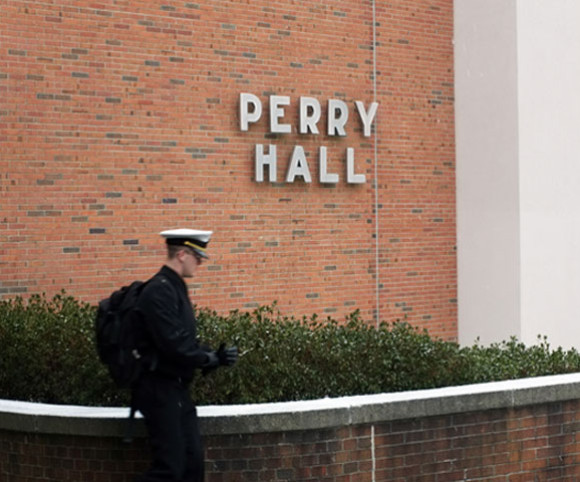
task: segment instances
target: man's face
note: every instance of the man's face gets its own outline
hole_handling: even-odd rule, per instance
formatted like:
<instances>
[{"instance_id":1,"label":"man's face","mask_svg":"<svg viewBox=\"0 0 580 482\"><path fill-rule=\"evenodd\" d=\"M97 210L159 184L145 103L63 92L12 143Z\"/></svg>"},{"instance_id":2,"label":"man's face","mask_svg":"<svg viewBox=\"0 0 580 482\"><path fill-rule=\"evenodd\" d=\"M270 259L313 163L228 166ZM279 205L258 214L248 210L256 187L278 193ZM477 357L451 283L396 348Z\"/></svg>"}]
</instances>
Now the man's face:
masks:
<instances>
[{"instance_id":1,"label":"man's face","mask_svg":"<svg viewBox=\"0 0 580 482\"><path fill-rule=\"evenodd\" d=\"M183 264L183 277L188 278L193 277L196 271L198 266L202 263L203 258L198 254L194 251L190 249L185 249L180 253L181 257L181 261Z\"/></svg>"}]
</instances>

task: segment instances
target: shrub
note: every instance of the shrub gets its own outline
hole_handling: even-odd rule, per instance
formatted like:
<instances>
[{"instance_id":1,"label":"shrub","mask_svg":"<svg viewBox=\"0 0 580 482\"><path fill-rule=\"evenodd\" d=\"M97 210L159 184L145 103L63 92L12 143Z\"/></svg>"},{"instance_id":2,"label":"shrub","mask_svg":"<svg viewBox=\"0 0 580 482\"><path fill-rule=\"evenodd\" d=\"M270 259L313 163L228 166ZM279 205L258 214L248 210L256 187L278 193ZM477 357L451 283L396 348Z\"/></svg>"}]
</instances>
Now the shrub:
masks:
<instances>
[{"instance_id":1,"label":"shrub","mask_svg":"<svg viewBox=\"0 0 580 482\"><path fill-rule=\"evenodd\" d=\"M98 361L93 340L93 323L95 308L60 293L50 300L35 294L26 302L20 298L0 301L0 398L52 403L71 403L85 405L125 403L126 395L119 393L108 379L106 368Z\"/></svg>"},{"instance_id":2,"label":"shrub","mask_svg":"<svg viewBox=\"0 0 580 482\"><path fill-rule=\"evenodd\" d=\"M192 386L192 393L199 404L257 403L411 390L579 371L580 355L576 350L551 349L545 337L536 345L528 347L516 339L488 346L461 347L456 343L431 338L426 331L419 330L406 323L382 324L377 328L363 321L357 311L342 323L329 319L321 320L315 315L298 319L281 315L274 305L261 307L250 313L235 311L224 317L208 309L198 309L199 333L204 342L216 347L223 342L237 345L242 353L239 362L232 368L218 370L206 376L198 374ZM52 403L110 406L128 404L128 394L115 388L96 354L93 327L95 308L62 293L49 300L40 296L33 296L27 302L20 298L0 302L0 398Z\"/></svg>"}]
</instances>

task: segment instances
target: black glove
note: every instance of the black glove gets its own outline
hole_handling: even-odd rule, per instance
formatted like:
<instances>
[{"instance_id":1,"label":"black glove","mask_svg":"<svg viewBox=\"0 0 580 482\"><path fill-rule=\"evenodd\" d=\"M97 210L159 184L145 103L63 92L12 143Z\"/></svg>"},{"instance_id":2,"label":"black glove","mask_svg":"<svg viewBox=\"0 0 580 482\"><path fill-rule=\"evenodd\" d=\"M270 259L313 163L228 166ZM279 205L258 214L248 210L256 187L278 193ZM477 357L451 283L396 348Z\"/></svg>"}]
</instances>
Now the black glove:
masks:
<instances>
[{"instance_id":1,"label":"black glove","mask_svg":"<svg viewBox=\"0 0 580 482\"><path fill-rule=\"evenodd\" d=\"M207 351L206 353L207 357L207 361L205 363L202 367L204 371L209 371L213 369L218 367L220 363L220 359L215 351Z\"/></svg>"},{"instance_id":2,"label":"black glove","mask_svg":"<svg viewBox=\"0 0 580 482\"><path fill-rule=\"evenodd\" d=\"M238 351L237 347L233 347L227 348L223 342L219 348L217 352L217 356L219 360L219 364L225 366L230 366L234 365L237 361L238 357Z\"/></svg>"}]
</instances>

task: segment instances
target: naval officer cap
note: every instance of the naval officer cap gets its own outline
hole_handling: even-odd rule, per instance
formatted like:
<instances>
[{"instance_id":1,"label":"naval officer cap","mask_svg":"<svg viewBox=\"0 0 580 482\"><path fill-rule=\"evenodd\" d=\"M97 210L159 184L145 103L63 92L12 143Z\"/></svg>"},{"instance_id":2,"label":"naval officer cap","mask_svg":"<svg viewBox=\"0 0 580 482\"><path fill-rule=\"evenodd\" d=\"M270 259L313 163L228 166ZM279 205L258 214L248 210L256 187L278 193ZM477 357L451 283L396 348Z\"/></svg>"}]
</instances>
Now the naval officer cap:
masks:
<instances>
[{"instance_id":1,"label":"naval officer cap","mask_svg":"<svg viewBox=\"0 0 580 482\"><path fill-rule=\"evenodd\" d=\"M208 231L189 229L175 229L163 231L159 234L165 238L167 245L180 246L186 246L194 250L198 254L204 258L208 258L206 251L207 246L213 233L212 231Z\"/></svg>"}]
</instances>

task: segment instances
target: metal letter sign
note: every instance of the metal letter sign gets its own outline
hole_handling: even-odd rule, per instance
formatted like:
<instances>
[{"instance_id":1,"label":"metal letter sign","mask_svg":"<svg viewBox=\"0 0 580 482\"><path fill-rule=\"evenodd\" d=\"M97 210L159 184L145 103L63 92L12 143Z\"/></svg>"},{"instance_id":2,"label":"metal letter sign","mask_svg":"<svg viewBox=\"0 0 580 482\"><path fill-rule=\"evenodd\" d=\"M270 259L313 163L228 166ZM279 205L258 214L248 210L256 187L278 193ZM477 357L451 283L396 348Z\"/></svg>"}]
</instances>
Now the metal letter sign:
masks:
<instances>
[{"instance_id":1,"label":"metal letter sign","mask_svg":"<svg viewBox=\"0 0 580 482\"><path fill-rule=\"evenodd\" d=\"M321 104L317 99L310 97L299 97L299 120L298 133L304 135L316 135L320 133L318 125L321 118ZM275 145L255 144L255 182L264 182L264 170L268 167L268 180L272 183L277 182L277 150ZM273 134L292 134L292 125L284 122L287 109L291 104L291 98L287 96L270 95L269 100L269 132ZM329 99L327 103L327 135L345 137L347 124L349 119L349 106L343 100ZM241 92L239 109L240 131L248 132L251 124L255 124L261 119L263 111L262 102L255 94ZM302 145L296 145L293 150L285 179L286 183L293 183L298 178L302 178L304 182L311 183L312 179L309 165ZM378 103L372 102L367 109L362 101L355 101L356 111L363 126L363 137L370 137L373 123L378 109ZM319 146L319 182L323 184L337 184L341 177L336 173L328 172L327 147ZM355 173L355 155L354 148L348 147L345 152L346 172L346 182L350 184L364 184L367 176Z\"/></svg>"}]
</instances>

